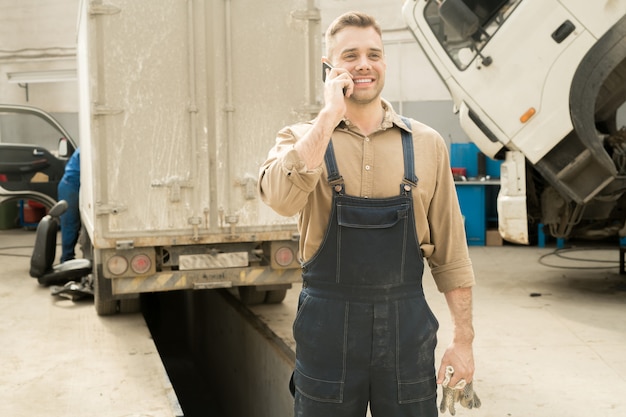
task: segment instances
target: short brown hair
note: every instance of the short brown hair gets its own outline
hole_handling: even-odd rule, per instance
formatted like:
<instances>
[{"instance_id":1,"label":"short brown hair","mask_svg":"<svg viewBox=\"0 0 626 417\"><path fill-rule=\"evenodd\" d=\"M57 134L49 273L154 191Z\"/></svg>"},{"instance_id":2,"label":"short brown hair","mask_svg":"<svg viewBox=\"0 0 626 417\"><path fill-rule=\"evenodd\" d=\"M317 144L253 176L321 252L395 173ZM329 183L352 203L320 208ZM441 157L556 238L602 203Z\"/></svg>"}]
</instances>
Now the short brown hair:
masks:
<instances>
[{"instance_id":1,"label":"short brown hair","mask_svg":"<svg viewBox=\"0 0 626 417\"><path fill-rule=\"evenodd\" d=\"M380 26L374 17L370 15L361 12L351 11L343 14L336 18L329 26L325 34L325 38L327 54L331 56L331 47L334 36L340 31L348 27L352 27L367 28L371 27L382 37L382 31Z\"/></svg>"}]
</instances>

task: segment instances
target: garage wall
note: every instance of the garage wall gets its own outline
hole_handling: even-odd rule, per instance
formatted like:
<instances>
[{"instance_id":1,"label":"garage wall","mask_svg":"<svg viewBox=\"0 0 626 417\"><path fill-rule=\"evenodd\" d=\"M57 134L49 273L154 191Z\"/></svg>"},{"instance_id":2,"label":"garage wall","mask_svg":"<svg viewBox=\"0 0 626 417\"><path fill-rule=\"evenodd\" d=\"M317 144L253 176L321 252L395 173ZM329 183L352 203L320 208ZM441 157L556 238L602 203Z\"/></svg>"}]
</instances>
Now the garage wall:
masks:
<instances>
[{"instance_id":1,"label":"garage wall","mask_svg":"<svg viewBox=\"0 0 626 417\"><path fill-rule=\"evenodd\" d=\"M76 29L79 0L0 0L0 102L14 104L24 104L39 107L53 114L69 131L74 138L78 138L78 92L75 77L76 61Z\"/></svg>"},{"instance_id":2,"label":"garage wall","mask_svg":"<svg viewBox=\"0 0 626 417\"><path fill-rule=\"evenodd\" d=\"M0 101L15 104L28 104L40 107L52 112L77 112L77 89L75 80L58 82L59 75L68 75L57 71L68 71L75 74L76 36L76 27L79 0L0 0ZM10 75L31 78L31 82L16 83L9 80ZM26 95L26 83L28 87L28 102Z\"/></svg>"}]
</instances>

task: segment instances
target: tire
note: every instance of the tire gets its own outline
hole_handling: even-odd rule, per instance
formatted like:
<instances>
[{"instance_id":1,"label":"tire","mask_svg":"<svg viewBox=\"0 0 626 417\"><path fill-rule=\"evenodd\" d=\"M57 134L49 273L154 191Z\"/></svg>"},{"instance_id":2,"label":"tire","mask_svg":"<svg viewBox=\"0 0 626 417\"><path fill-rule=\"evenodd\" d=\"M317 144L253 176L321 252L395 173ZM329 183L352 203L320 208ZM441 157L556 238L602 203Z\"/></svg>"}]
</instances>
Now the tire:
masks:
<instances>
[{"instance_id":1,"label":"tire","mask_svg":"<svg viewBox=\"0 0 626 417\"><path fill-rule=\"evenodd\" d=\"M94 304L96 311L99 316L107 316L117 314L119 311L119 300L114 299L112 295L112 286L110 280L104 278L102 272L102 265L96 265L93 275L94 297Z\"/></svg>"},{"instance_id":2,"label":"tire","mask_svg":"<svg viewBox=\"0 0 626 417\"><path fill-rule=\"evenodd\" d=\"M79 235L78 244L83 256L81 257L91 260L93 264L93 247L91 241L87 232L84 226L82 226Z\"/></svg>"},{"instance_id":3,"label":"tire","mask_svg":"<svg viewBox=\"0 0 626 417\"><path fill-rule=\"evenodd\" d=\"M267 294L265 299L265 303L270 304L278 304L282 302L285 298L287 293L287 289L284 289L280 290L273 290L267 291Z\"/></svg>"},{"instance_id":4,"label":"tire","mask_svg":"<svg viewBox=\"0 0 626 417\"><path fill-rule=\"evenodd\" d=\"M259 290L260 287L254 286L243 286L238 288L239 295L241 302L245 305L255 305L264 303L266 298L267 292L263 290Z\"/></svg>"}]
</instances>

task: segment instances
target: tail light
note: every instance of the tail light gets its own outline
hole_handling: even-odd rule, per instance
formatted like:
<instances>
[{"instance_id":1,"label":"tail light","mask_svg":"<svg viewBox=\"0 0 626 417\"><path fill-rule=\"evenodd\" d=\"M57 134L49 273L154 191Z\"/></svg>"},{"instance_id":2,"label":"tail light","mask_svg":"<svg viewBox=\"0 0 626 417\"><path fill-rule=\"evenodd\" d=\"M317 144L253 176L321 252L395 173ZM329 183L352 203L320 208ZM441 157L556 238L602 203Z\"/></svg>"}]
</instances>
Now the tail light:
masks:
<instances>
[{"instance_id":1,"label":"tail light","mask_svg":"<svg viewBox=\"0 0 626 417\"><path fill-rule=\"evenodd\" d=\"M295 255L292 249L288 247L281 247L276 251L274 255L274 259L277 264L282 267L287 267L292 264L295 259Z\"/></svg>"},{"instance_id":2,"label":"tail light","mask_svg":"<svg viewBox=\"0 0 626 417\"><path fill-rule=\"evenodd\" d=\"M115 255L110 258L107 262L107 269L114 275L122 275L127 271L128 267L128 263L127 259L119 255Z\"/></svg>"},{"instance_id":3,"label":"tail light","mask_svg":"<svg viewBox=\"0 0 626 417\"><path fill-rule=\"evenodd\" d=\"M132 271L138 274L144 274L148 272L151 268L152 264L151 259L147 255L143 254L138 254L133 257L130 264Z\"/></svg>"},{"instance_id":4,"label":"tail light","mask_svg":"<svg viewBox=\"0 0 626 417\"><path fill-rule=\"evenodd\" d=\"M156 265L154 249L145 247L141 248L136 248L120 250L107 250L103 251L103 258L104 276L110 278L129 278L141 275L148 275L156 273Z\"/></svg>"}]
</instances>

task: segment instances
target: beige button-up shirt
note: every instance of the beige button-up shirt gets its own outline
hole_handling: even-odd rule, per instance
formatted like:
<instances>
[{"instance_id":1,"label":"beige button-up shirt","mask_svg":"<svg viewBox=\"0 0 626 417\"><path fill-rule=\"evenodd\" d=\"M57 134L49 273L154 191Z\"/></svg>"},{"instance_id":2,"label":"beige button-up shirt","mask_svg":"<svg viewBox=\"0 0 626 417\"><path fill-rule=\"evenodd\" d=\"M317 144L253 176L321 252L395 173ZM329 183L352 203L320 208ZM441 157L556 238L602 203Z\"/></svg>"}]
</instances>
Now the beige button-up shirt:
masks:
<instances>
[{"instance_id":1,"label":"beige button-up shirt","mask_svg":"<svg viewBox=\"0 0 626 417\"><path fill-rule=\"evenodd\" d=\"M412 119L408 128L388 102L383 101L385 115L380 128L369 136L364 136L346 119L335 129L332 139L339 171L345 181L345 194L367 198L384 198L398 195L404 175L404 165L400 129L412 132L415 156L415 170L419 185L413 190L413 201L418 240L423 253L429 264L438 289L443 292L474 285L475 281L471 262L469 257L463 221L451 172L447 147L443 139L434 129ZM300 255L303 261L310 259L321 246L329 221L333 192L327 181L327 173L325 164L313 170L307 170L305 164L294 149L294 145L312 126L311 121L286 127L279 132L276 141L260 171L259 189L262 200L280 214L287 216L298 215L298 226L300 234Z\"/></svg>"}]
</instances>

